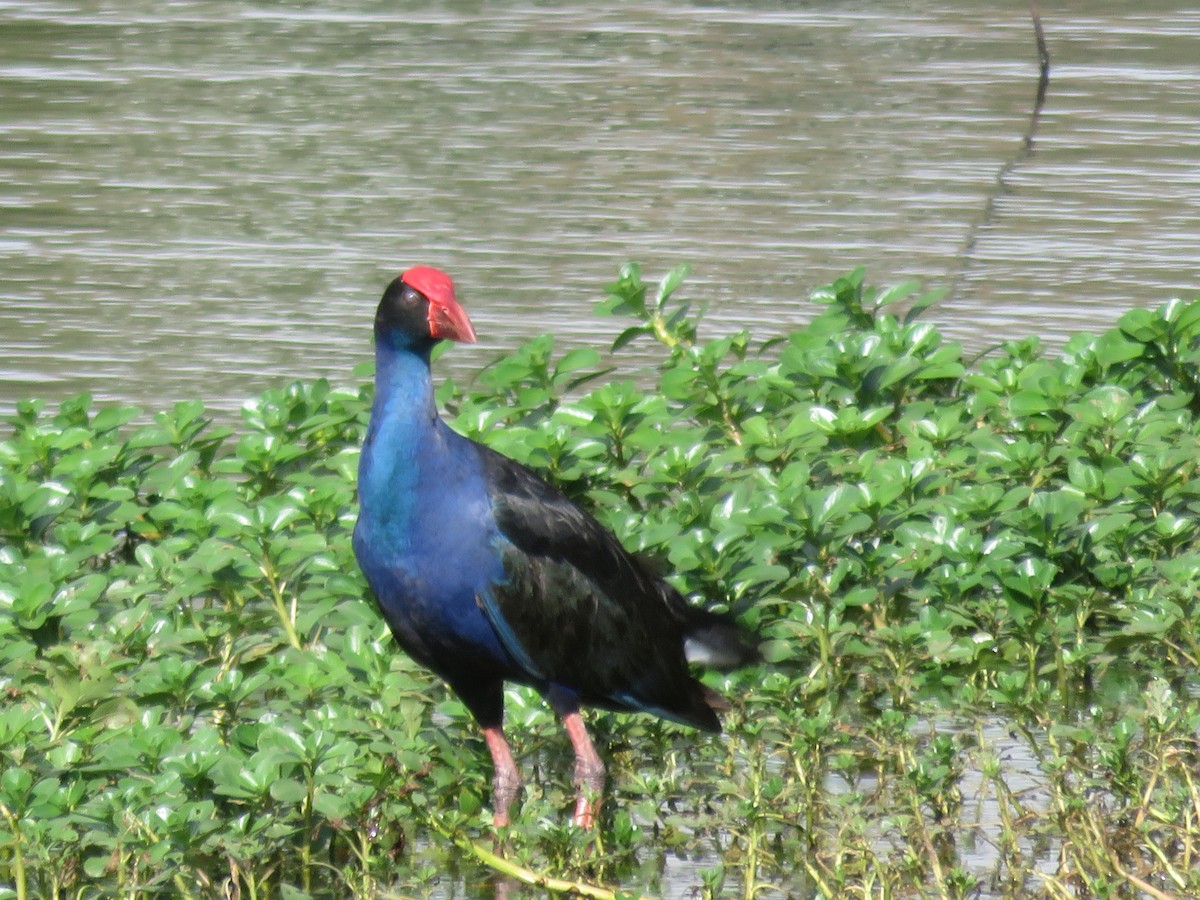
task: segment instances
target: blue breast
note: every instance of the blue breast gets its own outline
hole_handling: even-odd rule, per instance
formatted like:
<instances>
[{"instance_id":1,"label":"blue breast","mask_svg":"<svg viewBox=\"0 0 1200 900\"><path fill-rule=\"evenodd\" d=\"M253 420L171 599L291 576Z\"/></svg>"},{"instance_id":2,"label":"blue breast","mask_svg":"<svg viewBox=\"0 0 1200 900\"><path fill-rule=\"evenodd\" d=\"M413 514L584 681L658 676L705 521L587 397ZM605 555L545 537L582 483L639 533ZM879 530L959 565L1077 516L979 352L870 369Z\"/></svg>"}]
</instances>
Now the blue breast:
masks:
<instances>
[{"instance_id":1,"label":"blue breast","mask_svg":"<svg viewBox=\"0 0 1200 900\"><path fill-rule=\"evenodd\" d=\"M384 413L374 417L360 464L359 483L361 509L353 540L356 556L396 637L412 656L447 677L468 670L490 668L501 678L519 671L476 600L504 577L497 532L475 447L436 418L415 422Z\"/></svg>"}]
</instances>

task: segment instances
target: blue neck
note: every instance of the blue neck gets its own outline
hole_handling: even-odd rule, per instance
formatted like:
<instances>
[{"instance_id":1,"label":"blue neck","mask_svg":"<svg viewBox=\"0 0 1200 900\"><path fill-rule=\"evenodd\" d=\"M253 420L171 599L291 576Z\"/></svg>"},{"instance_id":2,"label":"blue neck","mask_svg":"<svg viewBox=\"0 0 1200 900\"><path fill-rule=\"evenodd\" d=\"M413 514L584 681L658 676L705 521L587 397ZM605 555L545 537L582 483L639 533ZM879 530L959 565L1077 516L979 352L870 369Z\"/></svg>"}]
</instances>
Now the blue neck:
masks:
<instances>
[{"instance_id":1,"label":"blue neck","mask_svg":"<svg viewBox=\"0 0 1200 900\"><path fill-rule=\"evenodd\" d=\"M415 489L420 479L419 455L434 433L438 423L429 358L432 344L416 348L403 344L397 345L380 334L376 342L376 374L375 393L367 436L359 466L359 496L364 508L395 508L397 500Z\"/></svg>"}]
</instances>

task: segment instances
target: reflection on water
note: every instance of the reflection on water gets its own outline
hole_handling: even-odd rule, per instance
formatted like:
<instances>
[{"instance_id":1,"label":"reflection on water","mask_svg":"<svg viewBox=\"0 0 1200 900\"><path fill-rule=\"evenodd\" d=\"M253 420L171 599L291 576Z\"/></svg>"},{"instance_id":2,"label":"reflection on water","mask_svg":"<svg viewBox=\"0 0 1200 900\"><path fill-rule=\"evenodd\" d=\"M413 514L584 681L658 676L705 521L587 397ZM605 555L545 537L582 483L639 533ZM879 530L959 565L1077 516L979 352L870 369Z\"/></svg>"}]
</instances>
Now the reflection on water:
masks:
<instances>
[{"instance_id":1,"label":"reflection on water","mask_svg":"<svg viewBox=\"0 0 1200 900\"><path fill-rule=\"evenodd\" d=\"M378 293L396 269L420 260L455 273L484 342L484 350L453 354L447 363L468 370L523 337L551 330L573 345L617 331L587 313L622 261L638 258L656 275L682 260L694 264L690 292L713 300L713 328L748 326L767 336L807 319L807 292L860 263L877 283L915 277L957 290L936 316L952 336L980 348L999 335L1052 337L1109 323L1124 309L1200 290L1200 67L1194 43L1200 12L1152 0L1131 16L1125 3L1076 4L1045 19L1055 66L1034 154L996 180L1020 149L1036 86L1036 55L1026 11L975 2L937 9L905 2L829 5L645 3L600 6L378 4L349 0L326 4L125 0L0 0L5 49L0 66L0 410L31 394L56 399L81 390L159 408L180 397L200 397L226 410L263 387L299 376L348 380L350 367L369 356L369 322Z\"/></svg>"}]
</instances>

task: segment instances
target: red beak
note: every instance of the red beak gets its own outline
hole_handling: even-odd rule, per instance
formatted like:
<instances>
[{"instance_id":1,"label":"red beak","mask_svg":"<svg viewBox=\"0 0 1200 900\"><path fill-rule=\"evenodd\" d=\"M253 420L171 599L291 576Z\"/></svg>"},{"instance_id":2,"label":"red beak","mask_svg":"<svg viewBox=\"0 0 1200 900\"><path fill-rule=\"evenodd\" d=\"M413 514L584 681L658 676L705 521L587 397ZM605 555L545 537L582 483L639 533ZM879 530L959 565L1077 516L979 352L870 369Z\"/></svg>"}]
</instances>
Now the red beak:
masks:
<instances>
[{"instance_id":1,"label":"red beak","mask_svg":"<svg viewBox=\"0 0 1200 900\"><path fill-rule=\"evenodd\" d=\"M452 279L442 271L429 266L414 266L402 274L402 281L423 294L429 302L428 322L431 337L471 343L476 342L476 336L468 316L456 299Z\"/></svg>"},{"instance_id":2,"label":"red beak","mask_svg":"<svg viewBox=\"0 0 1200 900\"><path fill-rule=\"evenodd\" d=\"M472 324L463 308L452 297L448 304L435 301L431 298L429 308L429 323L431 336L438 339L447 339L461 342L474 343L477 339Z\"/></svg>"}]
</instances>

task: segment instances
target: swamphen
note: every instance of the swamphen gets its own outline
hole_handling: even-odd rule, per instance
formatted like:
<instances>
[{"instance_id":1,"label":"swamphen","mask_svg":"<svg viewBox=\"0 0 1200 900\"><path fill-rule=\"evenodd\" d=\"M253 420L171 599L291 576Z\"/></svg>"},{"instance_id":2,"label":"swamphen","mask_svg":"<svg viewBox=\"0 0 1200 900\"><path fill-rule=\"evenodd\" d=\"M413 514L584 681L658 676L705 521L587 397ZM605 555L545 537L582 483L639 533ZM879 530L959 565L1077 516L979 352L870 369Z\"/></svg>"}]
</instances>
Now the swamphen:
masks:
<instances>
[{"instance_id":1,"label":"swamphen","mask_svg":"<svg viewBox=\"0 0 1200 900\"><path fill-rule=\"evenodd\" d=\"M755 655L729 618L688 606L679 593L625 550L610 531L528 468L449 429L436 412L429 353L441 339L475 342L474 328L456 299L451 278L435 268L416 265L389 284L375 313L376 392L357 477L361 509L352 540L356 557L400 646L449 683L480 723L494 764L493 805L495 826L505 825L520 785L519 773L502 731L504 681L530 684L544 695L561 718L576 754L574 777L579 793L573 821L587 828L594 824L605 770L580 717L580 704L653 714L711 732L721 730L714 708L721 700L689 675L688 660L725 669L746 663Z\"/></svg>"}]
</instances>

